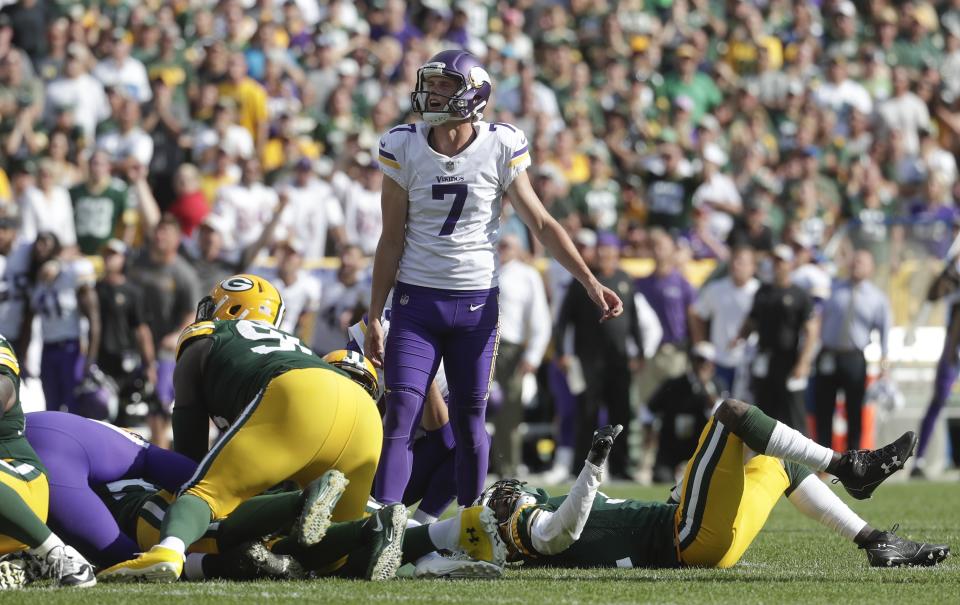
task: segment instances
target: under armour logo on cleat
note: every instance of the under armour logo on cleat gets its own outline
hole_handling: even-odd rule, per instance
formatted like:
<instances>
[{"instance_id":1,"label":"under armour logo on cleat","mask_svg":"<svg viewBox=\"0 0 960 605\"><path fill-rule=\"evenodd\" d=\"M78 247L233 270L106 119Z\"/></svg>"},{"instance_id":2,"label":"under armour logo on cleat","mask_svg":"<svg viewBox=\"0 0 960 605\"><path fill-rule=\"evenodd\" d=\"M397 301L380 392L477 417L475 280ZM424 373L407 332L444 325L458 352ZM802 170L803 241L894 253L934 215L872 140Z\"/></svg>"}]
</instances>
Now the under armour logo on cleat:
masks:
<instances>
[{"instance_id":1,"label":"under armour logo on cleat","mask_svg":"<svg viewBox=\"0 0 960 605\"><path fill-rule=\"evenodd\" d=\"M472 544L477 544L481 541L476 535L476 528L471 527L466 529L466 532L469 536L468 541Z\"/></svg>"},{"instance_id":2,"label":"under armour logo on cleat","mask_svg":"<svg viewBox=\"0 0 960 605\"><path fill-rule=\"evenodd\" d=\"M898 457L895 455L892 460L890 465L885 463L881 464L881 467L886 474L888 474L900 468L901 464Z\"/></svg>"}]
</instances>

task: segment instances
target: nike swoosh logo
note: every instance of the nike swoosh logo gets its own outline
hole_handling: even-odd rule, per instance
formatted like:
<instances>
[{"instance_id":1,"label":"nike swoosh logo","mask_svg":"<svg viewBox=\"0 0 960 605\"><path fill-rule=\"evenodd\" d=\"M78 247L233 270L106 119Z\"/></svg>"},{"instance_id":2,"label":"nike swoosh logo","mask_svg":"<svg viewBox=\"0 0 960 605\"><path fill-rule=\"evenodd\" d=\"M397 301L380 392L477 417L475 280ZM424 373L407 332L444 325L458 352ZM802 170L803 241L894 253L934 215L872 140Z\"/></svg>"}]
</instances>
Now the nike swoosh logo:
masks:
<instances>
[{"instance_id":1,"label":"nike swoosh logo","mask_svg":"<svg viewBox=\"0 0 960 605\"><path fill-rule=\"evenodd\" d=\"M484 306L485 306L486 303L485 303L477 305L471 304L469 308L471 312L475 311L479 309Z\"/></svg>"}]
</instances>

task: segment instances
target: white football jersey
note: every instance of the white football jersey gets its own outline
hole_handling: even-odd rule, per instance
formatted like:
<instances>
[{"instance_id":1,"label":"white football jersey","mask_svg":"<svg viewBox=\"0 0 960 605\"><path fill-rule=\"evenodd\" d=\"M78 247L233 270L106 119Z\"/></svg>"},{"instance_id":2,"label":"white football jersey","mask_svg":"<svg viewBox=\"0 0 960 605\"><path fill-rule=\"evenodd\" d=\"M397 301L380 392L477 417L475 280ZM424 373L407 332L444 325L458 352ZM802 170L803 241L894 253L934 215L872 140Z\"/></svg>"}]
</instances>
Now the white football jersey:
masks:
<instances>
[{"instance_id":1,"label":"white football jersey","mask_svg":"<svg viewBox=\"0 0 960 605\"><path fill-rule=\"evenodd\" d=\"M399 264L398 281L414 285L451 290L480 290L496 287L498 270L495 249L499 234L502 196L517 175L531 165L527 140L523 132L509 124L478 121L474 125L478 135L468 147L454 157L444 156L430 147L427 137L431 127L423 122L398 126L381 137L378 160L381 170L408 192L408 208L405 245Z\"/></svg>"},{"instance_id":2,"label":"white football jersey","mask_svg":"<svg viewBox=\"0 0 960 605\"><path fill-rule=\"evenodd\" d=\"M0 331L8 340L13 341L19 338L25 309L29 293L29 276L32 246L28 243L14 244L14 247L8 256L0 256L0 310Z\"/></svg>"},{"instance_id":3,"label":"white football jersey","mask_svg":"<svg viewBox=\"0 0 960 605\"><path fill-rule=\"evenodd\" d=\"M63 261L59 273L51 283L46 284L38 283L31 292L31 304L36 314L40 316L43 342L48 343L79 339L81 335L81 322L82 316L79 308L77 289L83 286L93 286L95 282L95 274L93 266L88 260L83 258L70 261Z\"/></svg>"}]
</instances>

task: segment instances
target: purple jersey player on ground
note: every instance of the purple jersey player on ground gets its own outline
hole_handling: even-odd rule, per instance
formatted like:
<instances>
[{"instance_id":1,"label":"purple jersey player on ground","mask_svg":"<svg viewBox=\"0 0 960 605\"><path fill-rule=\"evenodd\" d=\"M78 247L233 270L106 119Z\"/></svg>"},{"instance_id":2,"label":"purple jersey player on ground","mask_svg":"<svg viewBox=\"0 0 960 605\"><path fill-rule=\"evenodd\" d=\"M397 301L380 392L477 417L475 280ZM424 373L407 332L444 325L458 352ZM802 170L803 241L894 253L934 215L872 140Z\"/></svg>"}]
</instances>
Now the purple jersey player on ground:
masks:
<instances>
[{"instance_id":1,"label":"purple jersey player on ground","mask_svg":"<svg viewBox=\"0 0 960 605\"><path fill-rule=\"evenodd\" d=\"M374 486L374 497L385 503L401 502L411 474L412 445L427 390L442 358L450 390L450 417L456 441L456 477L459 504L468 506L482 491L488 464L489 442L484 419L498 336L498 293L496 251L503 194L507 192L523 222L568 271L581 282L600 309L599 321L621 314L623 304L614 292L602 286L590 272L562 227L545 211L524 170L531 164L525 134L509 124L482 122L482 113L492 92L491 78L475 56L461 50L447 50L436 55L418 70L417 89L411 94L412 107L425 121L396 127L381 138L378 161L385 176L381 199L384 229L375 254L370 310L365 349L373 364L384 367L387 392L383 450ZM390 288L394 288L390 337L386 347L380 319Z\"/></svg>"},{"instance_id":2,"label":"purple jersey player on ground","mask_svg":"<svg viewBox=\"0 0 960 605\"><path fill-rule=\"evenodd\" d=\"M175 493L194 473L197 463L184 456L152 445L134 434L107 424L60 412L37 412L26 415L26 437L47 469L50 492L48 525L90 560L101 566L109 565L132 558L141 550L135 541L122 532L110 511L94 491L94 487L125 479L141 479Z\"/></svg>"}]
</instances>

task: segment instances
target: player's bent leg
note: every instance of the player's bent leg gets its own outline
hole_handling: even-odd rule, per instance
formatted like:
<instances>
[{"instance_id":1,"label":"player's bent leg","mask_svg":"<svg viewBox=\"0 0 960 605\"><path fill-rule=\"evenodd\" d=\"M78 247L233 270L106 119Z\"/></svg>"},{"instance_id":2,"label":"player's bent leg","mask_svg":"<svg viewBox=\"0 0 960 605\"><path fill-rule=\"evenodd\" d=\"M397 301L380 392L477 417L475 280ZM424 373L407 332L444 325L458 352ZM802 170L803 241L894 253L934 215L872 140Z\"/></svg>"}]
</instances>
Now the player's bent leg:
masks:
<instances>
[{"instance_id":1,"label":"player's bent leg","mask_svg":"<svg viewBox=\"0 0 960 605\"><path fill-rule=\"evenodd\" d=\"M702 434L697 448L686 469L681 489L681 500L675 515L678 550L681 562L686 565L712 567L722 560L733 544L735 537L735 523L739 511L744 489L743 442L714 417L710 419Z\"/></svg>"},{"instance_id":2,"label":"player's bent leg","mask_svg":"<svg viewBox=\"0 0 960 605\"><path fill-rule=\"evenodd\" d=\"M0 461L3 466L0 470L0 554L4 554L35 547L43 543L52 533L45 523L48 513L49 490L46 477L32 467L23 470L27 475L18 474L16 462ZM12 465L14 470L7 472L5 468Z\"/></svg>"},{"instance_id":3,"label":"player's bent leg","mask_svg":"<svg viewBox=\"0 0 960 605\"><path fill-rule=\"evenodd\" d=\"M767 456L756 456L744 466L744 483L741 501L733 527L734 538L728 550L714 566L718 568L727 568L736 564L761 530L774 506L791 483L781 460Z\"/></svg>"}]
</instances>

